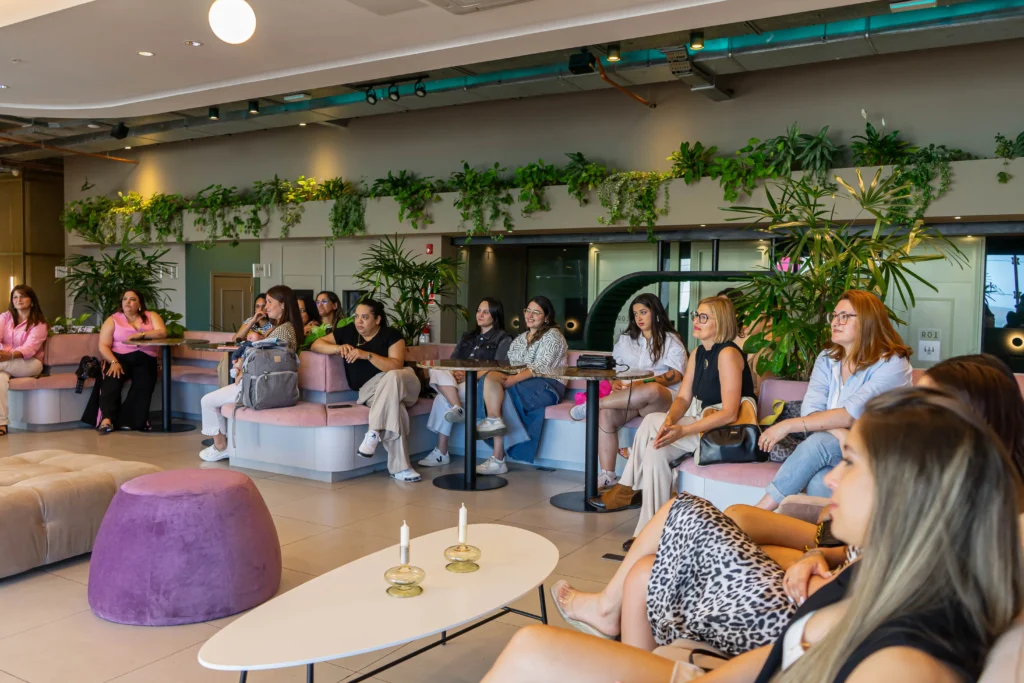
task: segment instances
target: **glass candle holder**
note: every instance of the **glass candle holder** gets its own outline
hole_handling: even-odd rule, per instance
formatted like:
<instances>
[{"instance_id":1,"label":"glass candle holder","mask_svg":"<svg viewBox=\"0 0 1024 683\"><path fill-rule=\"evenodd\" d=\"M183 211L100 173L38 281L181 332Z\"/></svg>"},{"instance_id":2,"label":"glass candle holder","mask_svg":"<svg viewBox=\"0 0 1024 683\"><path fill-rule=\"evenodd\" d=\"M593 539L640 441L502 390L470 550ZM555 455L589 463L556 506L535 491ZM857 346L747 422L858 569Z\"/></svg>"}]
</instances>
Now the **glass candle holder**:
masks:
<instances>
[{"instance_id":1,"label":"glass candle holder","mask_svg":"<svg viewBox=\"0 0 1024 683\"><path fill-rule=\"evenodd\" d=\"M465 543L461 543L454 546L448 547L444 552L444 556L450 562L446 567L447 570L454 573L468 573L477 571L480 567L477 563L481 556L481 550L474 546Z\"/></svg>"},{"instance_id":2,"label":"glass candle holder","mask_svg":"<svg viewBox=\"0 0 1024 683\"><path fill-rule=\"evenodd\" d=\"M403 598L419 596L423 591L421 584L425 577L425 571L421 568L409 564L409 552L408 547L401 547L400 565L388 569L385 573L384 578L391 585L386 591L390 596Z\"/></svg>"}]
</instances>

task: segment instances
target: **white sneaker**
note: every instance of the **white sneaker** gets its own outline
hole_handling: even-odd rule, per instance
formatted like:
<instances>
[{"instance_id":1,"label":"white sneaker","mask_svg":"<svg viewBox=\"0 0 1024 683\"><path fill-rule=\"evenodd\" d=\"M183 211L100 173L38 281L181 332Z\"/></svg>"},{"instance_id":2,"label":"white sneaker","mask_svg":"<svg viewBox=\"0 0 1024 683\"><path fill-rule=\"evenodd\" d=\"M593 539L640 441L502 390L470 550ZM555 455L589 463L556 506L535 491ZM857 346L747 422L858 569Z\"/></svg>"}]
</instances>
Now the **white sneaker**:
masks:
<instances>
[{"instance_id":1,"label":"white sneaker","mask_svg":"<svg viewBox=\"0 0 1024 683\"><path fill-rule=\"evenodd\" d=\"M615 472L601 469L598 478L598 488L604 488L613 486L618 483L619 479Z\"/></svg>"},{"instance_id":2,"label":"white sneaker","mask_svg":"<svg viewBox=\"0 0 1024 683\"><path fill-rule=\"evenodd\" d=\"M442 453L435 447L427 456L420 460L417 464L423 467L433 467L447 465L450 461L450 455Z\"/></svg>"},{"instance_id":3,"label":"white sneaker","mask_svg":"<svg viewBox=\"0 0 1024 683\"><path fill-rule=\"evenodd\" d=\"M569 414L571 419L574 421L584 421L586 418L586 403L572 406Z\"/></svg>"},{"instance_id":4,"label":"white sneaker","mask_svg":"<svg viewBox=\"0 0 1024 683\"><path fill-rule=\"evenodd\" d=\"M491 456L482 464L477 466L476 470L477 474L484 475L498 475L508 473L508 468L504 460L497 460L495 457Z\"/></svg>"},{"instance_id":5,"label":"white sneaker","mask_svg":"<svg viewBox=\"0 0 1024 683\"><path fill-rule=\"evenodd\" d=\"M399 481L410 482L417 482L421 481L421 477L417 471L411 467L398 473L391 473L390 477Z\"/></svg>"},{"instance_id":6,"label":"white sneaker","mask_svg":"<svg viewBox=\"0 0 1024 683\"><path fill-rule=\"evenodd\" d=\"M214 445L212 445L200 451L199 456L202 460L209 462L216 462L228 458L229 454L226 449L222 451L217 449Z\"/></svg>"},{"instance_id":7,"label":"white sneaker","mask_svg":"<svg viewBox=\"0 0 1024 683\"><path fill-rule=\"evenodd\" d=\"M507 432L507 427L501 418L487 417L477 423L477 434L479 439L488 439L497 436L504 436Z\"/></svg>"},{"instance_id":8,"label":"white sneaker","mask_svg":"<svg viewBox=\"0 0 1024 683\"><path fill-rule=\"evenodd\" d=\"M377 447L380 442L380 437L377 432L373 430L369 430L364 437L357 451L357 455L366 459L373 458Z\"/></svg>"},{"instance_id":9,"label":"white sneaker","mask_svg":"<svg viewBox=\"0 0 1024 683\"><path fill-rule=\"evenodd\" d=\"M444 416L445 420L450 423L461 423L465 421L465 413L462 406L453 406L448 410Z\"/></svg>"}]
</instances>

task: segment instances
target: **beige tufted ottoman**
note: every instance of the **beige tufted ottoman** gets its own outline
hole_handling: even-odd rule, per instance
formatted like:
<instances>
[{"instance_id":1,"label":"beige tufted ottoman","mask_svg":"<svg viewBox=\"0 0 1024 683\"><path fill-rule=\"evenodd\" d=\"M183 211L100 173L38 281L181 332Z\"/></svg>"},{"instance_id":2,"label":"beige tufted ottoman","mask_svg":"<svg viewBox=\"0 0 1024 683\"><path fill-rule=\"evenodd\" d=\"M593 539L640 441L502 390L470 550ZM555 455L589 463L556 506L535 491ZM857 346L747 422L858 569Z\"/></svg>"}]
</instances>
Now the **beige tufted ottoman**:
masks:
<instances>
[{"instance_id":1,"label":"beige tufted ottoman","mask_svg":"<svg viewBox=\"0 0 1024 683\"><path fill-rule=\"evenodd\" d=\"M142 475L159 472L160 468L145 463L124 461L104 456L73 453L65 450L40 450L0 459L0 579L39 566L52 563L91 551L101 522L114 495L123 483Z\"/></svg>"}]
</instances>

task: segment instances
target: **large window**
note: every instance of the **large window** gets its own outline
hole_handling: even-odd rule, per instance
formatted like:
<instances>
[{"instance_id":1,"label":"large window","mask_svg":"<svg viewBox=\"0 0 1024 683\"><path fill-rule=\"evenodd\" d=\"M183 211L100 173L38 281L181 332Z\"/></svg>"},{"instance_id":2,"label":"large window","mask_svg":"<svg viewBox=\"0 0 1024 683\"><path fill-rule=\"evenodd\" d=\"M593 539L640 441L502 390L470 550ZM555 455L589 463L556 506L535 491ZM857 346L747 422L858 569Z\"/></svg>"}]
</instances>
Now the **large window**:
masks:
<instances>
[{"instance_id":1,"label":"large window","mask_svg":"<svg viewBox=\"0 0 1024 683\"><path fill-rule=\"evenodd\" d=\"M1024 270L1021 265L1024 254L1024 238L989 238L987 242L982 341L984 351L998 356L1007 361L1016 372L1024 372L1024 304L1022 300L1022 288L1024 284Z\"/></svg>"}]
</instances>

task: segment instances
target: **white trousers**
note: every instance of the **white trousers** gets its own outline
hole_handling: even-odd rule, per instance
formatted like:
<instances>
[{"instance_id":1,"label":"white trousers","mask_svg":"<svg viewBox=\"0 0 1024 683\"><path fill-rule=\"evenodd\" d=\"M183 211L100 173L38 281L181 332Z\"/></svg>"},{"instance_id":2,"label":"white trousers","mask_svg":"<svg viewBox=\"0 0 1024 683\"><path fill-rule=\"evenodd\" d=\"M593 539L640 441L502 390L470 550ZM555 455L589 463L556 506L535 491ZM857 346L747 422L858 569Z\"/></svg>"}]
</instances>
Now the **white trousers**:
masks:
<instances>
[{"instance_id":1,"label":"white trousers","mask_svg":"<svg viewBox=\"0 0 1024 683\"><path fill-rule=\"evenodd\" d=\"M218 389L202 397L201 402L202 424L202 434L206 436L215 436L220 433L226 435L228 422L226 418L222 416L220 409L224 405L236 403L241 387L241 383L232 383Z\"/></svg>"},{"instance_id":2,"label":"white trousers","mask_svg":"<svg viewBox=\"0 0 1024 683\"><path fill-rule=\"evenodd\" d=\"M8 417L8 402L9 382L12 377L20 378L27 377L37 377L42 371L42 362L35 358L26 359L20 358L15 358L8 361L0 362L0 425L5 426L9 424Z\"/></svg>"},{"instance_id":3,"label":"white trousers","mask_svg":"<svg viewBox=\"0 0 1024 683\"><path fill-rule=\"evenodd\" d=\"M450 436L453 424L444 419L445 414L453 407L437 388L441 386L448 386L457 387L458 395L464 407L465 403L466 386L464 382L459 384L451 372L441 369L430 369L429 374L429 383L437 392L428 420L427 426L430 431L446 436Z\"/></svg>"}]
</instances>

